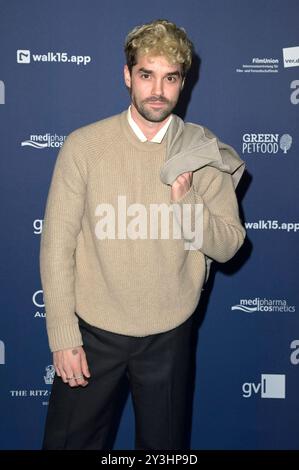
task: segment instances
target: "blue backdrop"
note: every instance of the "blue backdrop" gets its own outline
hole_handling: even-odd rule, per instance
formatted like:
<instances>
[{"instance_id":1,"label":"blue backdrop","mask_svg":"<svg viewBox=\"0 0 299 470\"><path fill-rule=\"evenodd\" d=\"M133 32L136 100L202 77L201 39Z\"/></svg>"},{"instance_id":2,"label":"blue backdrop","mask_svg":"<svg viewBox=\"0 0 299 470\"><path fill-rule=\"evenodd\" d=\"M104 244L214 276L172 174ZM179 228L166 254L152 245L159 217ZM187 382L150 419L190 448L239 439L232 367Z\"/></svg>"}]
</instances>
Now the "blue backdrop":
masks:
<instances>
[{"instance_id":1,"label":"blue backdrop","mask_svg":"<svg viewBox=\"0 0 299 470\"><path fill-rule=\"evenodd\" d=\"M129 97L123 81L123 45L127 32L137 25L159 18L166 18L184 27L195 45L197 57L178 112L184 119L207 126L224 141L233 145L246 162L247 172L238 189L241 212L247 227L247 241L234 259L225 265L215 265L198 310L199 323L192 437L192 449L299 449L298 427L299 403L298 235L299 229L297 193L299 137L298 129L299 93L299 2L295 0L156 0L146 1L96 0L1 0L0 5L0 55L1 243L2 253L1 272L0 365L1 449L40 449L45 416L53 372L45 328L45 316L39 271L39 245L46 199L57 153L66 135L78 127L120 112L129 105ZM125 404L114 449L132 449L134 444L134 422L130 396Z\"/></svg>"}]
</instances>

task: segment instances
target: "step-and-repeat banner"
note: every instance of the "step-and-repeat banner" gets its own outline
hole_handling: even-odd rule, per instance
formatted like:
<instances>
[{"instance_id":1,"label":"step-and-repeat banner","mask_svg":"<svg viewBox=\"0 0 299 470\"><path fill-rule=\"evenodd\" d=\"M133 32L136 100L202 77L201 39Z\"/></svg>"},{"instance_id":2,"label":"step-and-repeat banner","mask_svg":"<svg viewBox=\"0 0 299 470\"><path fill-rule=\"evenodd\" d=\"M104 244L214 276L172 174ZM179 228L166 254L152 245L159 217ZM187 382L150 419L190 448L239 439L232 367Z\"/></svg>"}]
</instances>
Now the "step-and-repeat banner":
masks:
<instances>
[{"instance_id":1,"label":"step-and-repeat banner","mask_svg":"<svg viewBox=\"0 0 299 470\"><path fill-rule=\"evenodd\" d=\"M299 403L298 192L299 158L299 2L295 0L167 0L163 1L79 0L0 0L0 75L1 253L0 380L0 449L40 449L46 412L54 372L45 329L45 311L39 271L39 252L46 199L57 154L67 135L74 129L120 112L129 105L129 96L123 81L123 46L126 35L133 27L158 18L166 18L185 28L195 46L196 59L177 113L187 121L203 124L236 149L245 161L247 170L238 189L241 214L247 229L247 239L239 253L225 265L215 264L198 310L199 325L197 344L192 436L192 449L299 449L298 430ZM130 394L122 412L114 449L134 449L134 416Z\"/></svg>"}]
</instances>

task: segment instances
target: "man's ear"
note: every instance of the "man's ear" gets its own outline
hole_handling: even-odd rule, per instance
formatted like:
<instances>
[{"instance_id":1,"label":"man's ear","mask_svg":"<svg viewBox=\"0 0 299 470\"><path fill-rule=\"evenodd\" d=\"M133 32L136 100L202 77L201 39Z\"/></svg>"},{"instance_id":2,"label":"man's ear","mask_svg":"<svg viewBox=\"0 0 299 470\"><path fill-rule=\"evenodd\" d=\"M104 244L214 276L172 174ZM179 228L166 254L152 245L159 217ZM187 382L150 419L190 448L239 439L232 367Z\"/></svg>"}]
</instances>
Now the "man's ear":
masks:
<instances>
[{"instance_id":1,"label":"man's ear","mask_svg":"<svg viewBox=\"0 0 299 470\"><path fill-rule=\"evenodd\" d=\"M128 88L131 88L131 77L128 66L126 65L128 64L125 64L124 69L124 79L125 83Z\"/></svg>"}]
</instances>

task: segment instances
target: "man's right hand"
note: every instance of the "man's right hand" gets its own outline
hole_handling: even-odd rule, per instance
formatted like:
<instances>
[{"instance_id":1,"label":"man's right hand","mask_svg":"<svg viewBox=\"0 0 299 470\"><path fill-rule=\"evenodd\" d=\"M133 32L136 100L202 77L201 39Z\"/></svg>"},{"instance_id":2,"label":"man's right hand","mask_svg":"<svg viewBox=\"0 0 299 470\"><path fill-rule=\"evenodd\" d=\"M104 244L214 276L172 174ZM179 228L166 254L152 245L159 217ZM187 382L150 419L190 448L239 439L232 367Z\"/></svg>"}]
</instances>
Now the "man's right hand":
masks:
<instances>
[{"instance_id":1,"label":"man's right hand","mask_svg":"<svg viewBox=\"0 0 299 470\"><path fill-rule=\"evenodd\" d=\"M72 387L82 386L86 386L89 382L85 379L90 377L90 373L89 371L85 353L82 346L78 346L70 349L61 350L53 352L53 362L57 375L62 378L63 382L68 384Z\"/></svg>"}]
</instances>

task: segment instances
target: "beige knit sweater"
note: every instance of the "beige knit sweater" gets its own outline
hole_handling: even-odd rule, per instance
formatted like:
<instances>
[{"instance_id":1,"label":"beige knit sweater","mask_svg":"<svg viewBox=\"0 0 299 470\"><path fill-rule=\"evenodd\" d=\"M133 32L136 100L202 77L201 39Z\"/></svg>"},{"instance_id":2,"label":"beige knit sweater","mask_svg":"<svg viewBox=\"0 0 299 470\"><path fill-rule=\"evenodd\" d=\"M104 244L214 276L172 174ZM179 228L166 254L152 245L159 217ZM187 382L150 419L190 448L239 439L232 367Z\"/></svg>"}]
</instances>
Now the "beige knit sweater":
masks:
<instances>
[{"instance_id":1,"label":"beige knit sweater","mask_svg":"<svg viewBox=\"0 0 299 470\"><path fill-rule=\"evenodd\" d=\"M160 143L140 142L130 127L126 110L119 114L75 130L67 138L57 157L48 197L41 240L40 261L40 270L46 310L47 329L51 351L83 345L76 313L88 323L108 331L131 336L144 336L169 330L183 323L194 311L199 300L205 275L205 254L216 261L225 262L233 256L243 243L245 231L240 222L238 207L231 176L211 167L206 167L193 173L193 185L178 204L191 204L194 211L195 204L203 204L203 242L200 249L186 251L184 238L174 239L171 235L171 220L169 238L151 237L149 226L147 233L134 239L131 223L137 213L135 203L140 204L150 215L150 204L164 204L171 207L171 186L163 184L158 175L165 159L166 138ZM119 220L126 221L128 233L122 228L118 233ZM120 208L120 198L125 205L127 212ZM104 232L108 234L106 238L99 234ZM115 222L113 230L110 220ZM104 218L109 214L109 222Z\"/></svg>"}]
</instances>

